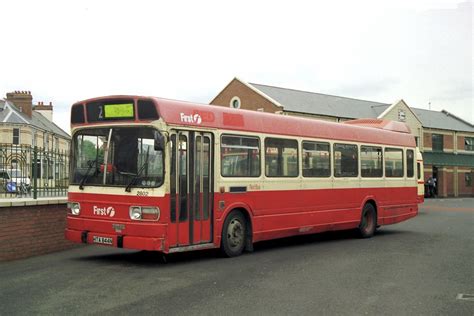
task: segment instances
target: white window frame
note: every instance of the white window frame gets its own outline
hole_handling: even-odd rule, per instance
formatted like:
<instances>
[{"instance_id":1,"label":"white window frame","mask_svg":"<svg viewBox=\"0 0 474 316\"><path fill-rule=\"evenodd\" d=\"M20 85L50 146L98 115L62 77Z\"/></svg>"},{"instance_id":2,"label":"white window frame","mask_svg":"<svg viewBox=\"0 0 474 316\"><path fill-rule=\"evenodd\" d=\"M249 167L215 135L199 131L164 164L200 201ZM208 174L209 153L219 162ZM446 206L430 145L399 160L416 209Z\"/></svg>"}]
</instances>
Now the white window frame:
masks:
<instances>
[{"instance_id":1,"label":"white window frame","mask_svg":"<svg viewBox=\"0 0 474 316\"><path fill-rule=\"evenodd\" d=\"M229 106L234 109L240 109L241 107L241 100L238 96L234 96L230 101ZM238 107L234 107L233 105L234 101L238 101Z\"/></svg>"},{"instance_id":2,"label":"white window frame","mask_svg":"<svg viewBox=\"0 0 474 316\"><path fill-rule=\"evenodd\" d=\"M19 128L13 128L12 133L12 144L16 145L20 145L21 143L21 129ZM18 136L16 136L15 135L15 131L18 131ZM18 140L16 144L15 142L15 138L17 137Z\"/></svg>"}]
</instances>

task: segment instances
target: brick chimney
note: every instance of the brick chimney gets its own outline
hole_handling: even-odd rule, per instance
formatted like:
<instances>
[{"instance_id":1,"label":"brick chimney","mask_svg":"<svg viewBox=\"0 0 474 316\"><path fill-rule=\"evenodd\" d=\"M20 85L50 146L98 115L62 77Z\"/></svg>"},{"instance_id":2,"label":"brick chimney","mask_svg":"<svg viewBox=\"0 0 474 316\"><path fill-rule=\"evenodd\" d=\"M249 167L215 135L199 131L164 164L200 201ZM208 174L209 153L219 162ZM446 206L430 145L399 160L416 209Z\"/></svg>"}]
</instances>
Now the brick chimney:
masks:
<instances>
[{"instance_id":1,"label":"brick chimney","mask_svg":"<svg viewBox=\"0 0 474 316\"><path fill-rule=\"evenodd\" d=\"M30 91L13 91L15 92L10 92L5 96L7 96L6 100L12 103L22 112L30 118L32 117L32 96Z\"/></svg>"},{"instance_id":2,"label":"brick chimney","mask_svg":"<svg viewBox=\"0 0 474 316\"><path fill-rule=\"evenodd\" d=\"M37 102L39 103L35 105L33 109L34 111L39 113L46 117L48 120L52 122L53 116L53 107L52 102L49 102L49 104L44 104L44 102Z\"/></svg>"}]
</instances>

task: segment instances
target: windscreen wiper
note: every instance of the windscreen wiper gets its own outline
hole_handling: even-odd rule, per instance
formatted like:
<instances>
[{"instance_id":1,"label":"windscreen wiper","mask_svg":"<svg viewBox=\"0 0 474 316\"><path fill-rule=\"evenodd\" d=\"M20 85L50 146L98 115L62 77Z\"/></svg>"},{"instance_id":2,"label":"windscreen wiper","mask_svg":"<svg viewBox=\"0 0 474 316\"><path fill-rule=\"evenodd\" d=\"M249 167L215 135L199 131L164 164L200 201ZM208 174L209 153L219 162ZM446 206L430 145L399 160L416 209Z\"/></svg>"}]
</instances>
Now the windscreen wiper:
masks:
<instances>
[{"instance_id":1,"label":"windscreen wiper","mask_svg":"<svg viewBox=\"0 0 474 316\"><path fill-rule=\"evenodd\" d=\"M85 173L80 182L79 187L80 190L83 190L85 181L89 178L90 174L89 175L90 170L95 166L93 165L97 165L97 161L95 160L89 160L88 163L88 168ZM97 173L97 170L96 171Z\"/></svg>"},{"instance_id":2,"label":"windscreen wiper","mask_svg":"<svg viewBox=\"0 0 474 316\"><path fill-rule=\"evenodd\" d=\"M125 189L126 192L130 192L131 191L131 187L141 175L146 166L147 166L148 162L146 161L145 161L140 168L135 176L134 176Z\"/></svg>"},{"instance_id":3,"label":"windscreen wiper","mask_svg":"<svg viewBox=\"0 0 474 316\"><path fill-rule=\"evenodd\" d=\"M142 173L148 165L149 153L149 148L148 146L145 161L140 167L136 174L129 183L125 189L126 192L130 192L131 191L131 187L141 175Z\"/></svg>"}]
</instances>

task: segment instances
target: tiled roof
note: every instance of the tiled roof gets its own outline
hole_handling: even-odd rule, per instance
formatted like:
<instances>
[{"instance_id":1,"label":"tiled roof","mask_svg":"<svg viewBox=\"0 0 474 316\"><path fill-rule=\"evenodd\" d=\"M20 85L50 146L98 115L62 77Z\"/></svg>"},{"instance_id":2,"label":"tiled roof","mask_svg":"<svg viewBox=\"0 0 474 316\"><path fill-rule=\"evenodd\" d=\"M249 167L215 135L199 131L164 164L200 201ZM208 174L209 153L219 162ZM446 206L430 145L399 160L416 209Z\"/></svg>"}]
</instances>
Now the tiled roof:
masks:
<instances>
[{"instance_id":1,"label":"tiled roof","mask_svg":"<svg viewBox=\"0 0 474 316\"><path fill-rule=\"evenodd\" d=\"M324 94L277 87L252 83L248 83L253 87L277 102L284 107L284 111L315 114L354 119L359 118L376 118L388 108L391 104L356 99ZM474 132L474 126L444 110L440 112L415 108L411 108L421 121L424 127L431 128L461 131Z\"/></svg>"},{"instance_id":2,"label":"tiled roof","mask_svg":"<svg viewBox=\"0 0 474 316\"><path fill-rule=\"evenodd\" d=\"M38 128L58 135L69 139L70 135L59 127L54 123L50 121L43 115L33 110L31 118L26 115L19 110L14 104L5 100L0 100L0 123L5 123L24 124L31 125Z\"/></svg>"},{"instance_id":3,"label":"tiled roof","mask_svg":"<svg viewBox=\"0 0 474 316\"><path fill-rule=\"evenodd\" d=\"M412 108L412 109L422 121L423 127L441 129L461 131L474 132L474 126L471 124L460 119L448 112L443 110L441 112L416 108Z\"/></svg>"},{"instance_id":4,"label":"tiled roof","mask_svg":"<svg viewBox=\"0 0 474 316\"><path fill-rule=\"evenodd\" d=\"M307 113L340 117L347 118L367 118L376 117L391 105L389 104L343 97L317 93L283 88L251 83L249 84L283 105L285 111Z\"/></svg>"}]
</instances>

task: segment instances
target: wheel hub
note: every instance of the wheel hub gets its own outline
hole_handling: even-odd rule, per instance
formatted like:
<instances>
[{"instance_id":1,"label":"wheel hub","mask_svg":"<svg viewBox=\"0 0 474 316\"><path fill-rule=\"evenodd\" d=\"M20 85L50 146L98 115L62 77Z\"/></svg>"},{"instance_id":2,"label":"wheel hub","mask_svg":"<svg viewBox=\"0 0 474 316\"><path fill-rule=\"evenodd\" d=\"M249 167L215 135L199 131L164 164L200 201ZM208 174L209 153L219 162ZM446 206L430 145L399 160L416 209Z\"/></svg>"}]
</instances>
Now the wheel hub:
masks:
<instances>
[{"instance_id":1,"label":"wheel hub","mask_svg":"<svg viewBox=\"0 0 474 316\"><path fill-rule=\"evenodd\" d=\"M233 219L229 224L227 231L227 235L229 243L229 245L233 248L239 247L241 244L243 240L243 226L241 222L237 219Z\"/></svg>"}]
</instances>

